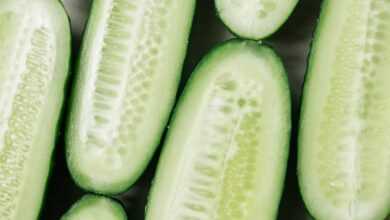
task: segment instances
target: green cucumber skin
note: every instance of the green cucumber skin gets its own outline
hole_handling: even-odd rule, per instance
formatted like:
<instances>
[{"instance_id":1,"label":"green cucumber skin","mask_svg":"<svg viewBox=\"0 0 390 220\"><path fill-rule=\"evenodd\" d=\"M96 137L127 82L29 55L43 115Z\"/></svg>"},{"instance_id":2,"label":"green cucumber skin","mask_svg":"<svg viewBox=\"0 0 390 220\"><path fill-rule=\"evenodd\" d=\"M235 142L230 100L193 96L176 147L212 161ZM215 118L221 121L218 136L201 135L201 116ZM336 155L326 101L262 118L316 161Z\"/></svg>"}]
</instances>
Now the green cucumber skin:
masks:
<instances>
[{"instance_id":1,"label":"green cucumber skin","mask_svg":"<svg viewBox=\"0 0 390 220\"><path fill-rule=\"evenodd\" d=\"M220 12L216 6L215 2L214 5L214 6L216 13L217 16L221 22L231 34L238 38L256 41L258 41L269 38L270 37L279 31L292 15L297 7L298 7L299 1L297 1L297 2L290 12L290 13L286 15L284 21L271 32L263 36L256 37L252 36L246 36L243 34L236 31L223 19ZM213 0L215 1L217 0Z\"/></svg>"},{"instance_id":2,"label":"green cucumber skin","mask_svg":"<svg viewBox=\"0 0 390 220\"><path fill-rule=\"evenodd\" d=\"M300 145L302 136L301 132L299 132L302 128L303 124L302 121L305 111L306 101L306 97L308 94L307 84L311 79L311 74L309 74L313 57L312 55L318 50L316 47L316 42L318 41L318 37L316 37L321 30L317 27L321 27L324 19L325 13L328 1L324 0L321 4L321 12L317 21L316 28L313 34L313 38L310 44L310 49L306 60L307 66L304 77L303 81L303 85L301 98L301 102L299 108L299 112L300 114L298 122L298 134L297 140L298 146L297 151L298 159L299 161L299 156L301 153L301 149ZM298 160L297 166L297 173L299 189L301 195L305 194L303 189L300 176L302 175L300 165L301 164ZM309 203L304 199L302 199L308 212L310 216L314 219L312 214L313 210Z\"/></svg>"},{"instance_id":3,"label":"green cucumber skin","mask_svg":"<svg viewBox=\"0 0 390 220\"><path fill-rule=\"evenodd\" d=\"M68 113L67 104L68 100L65 99L63 102L64 103L60 111L59 118L56 128L55 137L55 143L57 144L59 139L61 141L61 134L63 131L63 127L60 125L66 125L67 113ZM63 90L64 97L68 95L72 88L72 75L71 68L73 65L73 54L70 52L68 64L69 68ZM51 161L47 179L46 186L50 185L50 180L54 173L56 165L55 156L57 151L63 152L63 149L58 149L56 146L51 154L50 161ZM72 43L73 45L72 34L70 29L71 23L70 17L62 1L59 1L59 3L64 10L67 19L67 23L69 27L69 33L68 31L69 39L69 51L72 51ZM38 219L43 219L43 214L42 212L47 201L49 194L48 187L46 187L43 197L41 205L40 212Z\"/></svg>"},{"instance_id":4,"label":"green cucumber skin","mask_svg":"<svg viewBox=\"0 0 390 220\"><path fill-rule=\"evenodd\" d=\"M83 39L81 43L81 50L76 61L75 81L71 95L71 105L69 117L67 121L67 126L65 135L66 149L66 160L68 168L73 179L77 186L86 191L104 195L117 195L122 193L128 191L131 187L139 178L143 173L153 156L155 151L160 143L162 135L167 126L170 116L170 114L175 103L176 94L181 77L181 73L184 60L188 47L189 36L192 26L192 21L196 6L196 1L192 0L188 2L191 4L191 15L187 18L186 25L187 38L185 44L182 45L180 53L183 58L179 63L176 73L176 78L168 92L171 94L171 98L167 103L165 107L161 107L165 111L163 119L159 124L158 135L151 137L153 144L149 147L151 150L149 154L145 155L142 159L142 166L137 167L137 171L134 171L132 177L123 182L111 183L110 186L100 187L96 187L91 179L80 172L73 161L72 154L70 151L71 146L74 141L78 127L76 115L79 110L76 106L81 102L81 99L78 91L84 86L82 84L85 77L81 70L85 60L82 58L88 56L88 50L91 46L87 39L93 38L96 27L99 25L96 21L99 16L96 11L99 6L97 5L103 0L93 0L91 4L90 14L89 14L85 29L83 32Z\"/></svg>"},{"instance_id":5,"label":"green cucumber skin","mask_svg":"<svg viewBox=\"0 0 390 220\"><path fill-rule=\"evenodd\" d=\"M172 158L172 148L169 144L175 135L174 132L179 130L176 122L179 121L179 118L183 118L183 112L179 111L186 105L190 104L189 98L190 94L195 92L195 90L199 90L198 85L205 82L205 76L198 74L198 71L206 66L211 62L211 65L215 65L216 56L221 56L225 50L229 50L229 47L240 47L240 45L248 45L259 53L268 53L267 55L276 61L279 68L285 73L283 62L270 46L261 44L261 48L256 42L250 40L236 39L230 39L215 46L205 55L197 65L186 84L183 92L179 98L176 106L173 112L169 125L169 130L166 138L164 142L162 152L158 164L156 174L152 182L152 186L148 196L148 204L146 207L146 220L156 220L152 217L151 210L154 208L156 201L162 201L157 199L157 186L164 175L165 176L169 175L164 169L164 164ZM291 135L291 96L287 73L278 75L281 90L285 91L284 100L281 101L285 104L285 109L286 123L282 132L285 133L282 139L286 140L283 149L282 156L280 158L280 182L274 183L278 185L278 192L275 192L274 200L268 202L275 204L275 205L271 219L276 219L282 192L284 188L284 181L286 174L287 164L289 156L290 141Z\"/></svg>"},{"instance_id":6,"label":"green cucumber skin","mask_svg":"<svg viewBox=\"0 0 390 220\"><path fill-rule=\"evenodd\" d=\"M301 196L306 208L312 219L323 220L315 217L318 209L310 202L306 198L306 191L302 177L304 174L303 170L304 164L301 158L304 150L302 145L303 141L303 133L304 121L307 120L305 117L308 104L308 98L310 95L309 84L313 84L314 80L313 79L314 72L313 71L315 60L315 55L320 53L321 48L318 47L320 39L320 34L323 30L325 22L325 18L331 13L329 9L331 4L331 0L323 0L321 3L320 12L318 16L316 25L310 45L309 52L307 58L307 64L305 73L303 81L303 85L301 97L301 102L299 108L300 115L298 123L297 144L297 154L298 158L297 167L297 173L299 189ZM383 218L381 219L390 220L390 206L387 213L382 214Z\"/></svg>"},{"instance_id":7,"label":"green cucumber skin","mask_svg":"<svg viewBox=\"0 0 390 220\"><path fill-rule=\"evenodd\" d=\"M56 164L55 158L56 154L58 151L63 152L63 149L58 149L56 146L50 156L50 161L51 161L47 179L46 182L46 186L41 205L40 212L38 219L42 219L43 215L42 211L44 211L44 207L47 201L49 194L49 187L48 187L51 183L51 178L53 175L55 170ZM59 119L57 123L55 135L55 143L57 146L58 140L63 140L60 138L63 138L61 134L63 131L63 127L60 126L66 124L67 115L68 111L67 106L67 100L64 100L64 104L60 110ZM63 91L64 97L68 95L71 88L72 74L72 73L69 69L68 73L68 77L67 77ZM70 40L69 47L69 51L73 50L72 49L72 35L70 31L69 32L69 36ZM68 20L69 28L70 26L70 18L65 9L62 2L60 2L67 16ZM73 62L72 61L72 54L70 54L69 59L69 67L71 67Z\"/></svg>"},{"instance_id":8,"label":"green cucumber skin","mask_svg":"<svg viewBox=\"0 0 390 220\"><path fill-rule=\"evenodd\" d=\"M59 7L62 7L64 14L64 24L68 30L64 29L66 33L64 34L68 36L68 49L69 53L68 66L67 74L65 83L61 93L62 93L61 102L67 102L64 101L66 94L69 94L68 89L70 88L71 76L72 56L71 50L72 52L72 34L70 28L71 25L69 16L62 1L58 1ZM50 159L50 163L48 173L46 180L44 195L43 195L39 210L39 215L38 219L43 218L42 213L45 204L48 196L48 186L50 183L50 179L53 174L55 166L55 152L58 150L63 151L55 146L51 152ZM62 105L59 115L58 120L56 123L55 134L55 140L53 146L57 144L59 136L64 129L60 127L61 123L66 120L67 108L65 105Z\"/></svg>"},{"instance_id":9,"label":"green cucumber skin","mask_svg":"<svg viewBox=\"0 0 390 220\"><path fill-rule=\"evenodd\" d=\"M69 158L70 158L69 146L72 138L73 138L69 131L75 129L76 129L76 125L72 122L76 119L73 119L73 106L77 104L77 95L75 91L80 87L78 84L81 79L80 68L83 64L81 59L86 50L87 46L86 36L91 32L93 32L93 29L90 24L93 22L93 16L95 16L93 13L95 5L95 0L90 1L90 9L85 25L84 29L81 34L82 38L81 40L79 53L74 57L76 57L75 64L74 81L71 86L70 99L69 104L70 106L66 124L65 141L65 154L67 166L71 176L75 184L80 188L86 191L98 194L104 194L104 192L101 192L90 187L84 186L83 182L88 180L83 180L83 176L70 167L72 166Z\"/></svg>"},{"instance_id":10,"label":"green cucumber skin","mask_svg":"<svg viewBox=\"0 0 390 220\"><path fill-rule=\"evenodd\" d=\"M61 50L62 56L67 57L67 61L64 66L64 70L61 74L64 79L64 82L58 82L59 87L57 88L51 86L51 90L55 90L57 92L56 97L57 106L54 107L52 111L54 112L55 118L52 123L54 124L53 134L52 143L50 147L47 158L48 165L46 174L44 182L43 191L42 195L39 201L36 201L36 207L31 207L32 216L37 216L33 219L42 219L42 213L48 194L48 186L50 183L50 178L53 173L53 169L55 165L55 157L54 153L57 149L55 146L60 133L62 128L59 127L64 116L65 116L66 110L65 106L63 104L65 96L67 93L68 83L70 79L70 69L72 61L71 62L72 53L71 55L72 42L70 26L70 19L61 1L53 1L50 3L46 3L51 7L56 9L56 13L51 13L52 16L56 16L57 22L53 22L57 29L61 29L61 33L56 32L56 42L66 46L62 52ZM6 1L2 2L6 4L13 4ZM57 37L60 35L62 37ZM17 1L15 0L15 4Z\"/></svg>"},{"instance_id":11,"label":"green cucumber skin","mask_svg":"<svg viewBox=\"0 0 390 220\"><path fill-rule=\"evenodd\" d=\"M117 220L127 220L127 216L125 211L122 205L118 202L112 199L101 196L89 194L87 194L74 204L71 207L60 219L61 220L71 220L75 219L75 220L79 219L74 217L78 212L93 206L97 204L99 202L103 202L108 203L105 205L109 205L111 210L109 211L113 211Z\"/></svg>"}]
</instances>

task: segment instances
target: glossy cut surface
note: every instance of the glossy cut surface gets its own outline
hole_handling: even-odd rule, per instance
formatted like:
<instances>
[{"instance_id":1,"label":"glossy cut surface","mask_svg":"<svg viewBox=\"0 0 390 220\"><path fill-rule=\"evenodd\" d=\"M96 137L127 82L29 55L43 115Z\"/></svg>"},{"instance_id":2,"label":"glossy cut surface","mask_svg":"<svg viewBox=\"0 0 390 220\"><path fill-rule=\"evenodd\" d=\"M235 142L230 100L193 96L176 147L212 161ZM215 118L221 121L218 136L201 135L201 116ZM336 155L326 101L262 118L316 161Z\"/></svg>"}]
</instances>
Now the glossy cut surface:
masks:
<instances>
[{"instance_id":1,"label":"glossy cut surface","mask_svg":"<svg viewBox=\"0 0 390 220\"><path fill-rule=\"evenodd\" d=\"M390 96L388 90L390 83L389 69L390 49L386 44L390 39L390 1L380 0L348 0L344 1L326 0L323 6L322 13L314 41L304 93L300 132L299 173L301 189L307 206L315 218L319 220L376 220L385 219L390 210L390 144L389 140L390 124Z\"/></svg>"},{"instance_id":2,"label":"glossy cut surface","mask_svg":"<svg viewBox=\"0 0 390 220\"><path fill-rule=\"evenodd\" d=\"M89 195L85 195L70 208L61 218L61 220L127 220L127 217L125 211L122 206L122 205L112 199L101 196Z\"/></svg>"},{"instance_id":3,"label":"glossy cut surface","mask_svg":"<svg viewBox=\"0 0 390 220\"><path fill-rule=\"evenodd\" d=\"M123 192L135 182L147 165L159 142L173 104L184 58L193 14L195 1L167 0L94 0L91 13L84 38L79 63L69 126L67 132L67 161L72 175L77 184L87 190L107 194L112 194Z\"/></svg>"},{"instance_id":4,"label":"glossy cut surface","mask_svg":"<svg viewBox=\"0 0 390 220\"><path fill-rule=\"evenodd\" d=\"M258 40L265 38L277 31L286 21L290 16L298 2L298 0L225 0L215 0L216 8L219 16L225 25L235 34L243 38Z\"/></svg>"},{"instance_id":5,"label":"glossy cut surface","mask_svg":"<svg viewBox=\"0 0 390 220\"><path fill-rule=\"evenodd\" d=\"M41 207L55 142L56 131L64 94L64 86L68 72L70 55L70 30L67 17L61 5L55 1L38 0L34 1L12 0L1 0L0 5L0 219L4 220L37 219Z\"/></svg>"},{"instance_id":6,"label":"glossy cut surface","mask_svg":"<svg viewBox=\"0 0 390 220\"><path fill-rule=\"evenodd\" d=\"M174 220L191 219L220 220L233 219L238 220L275 219L282 190L287 160L290 130L290 102L288 86L284 68L279 59L271 49L251 41L231 40L212 50L200 63L187 84L174 115L160 161L147 208L147 220Z\"/></svg>"}]
</instances>

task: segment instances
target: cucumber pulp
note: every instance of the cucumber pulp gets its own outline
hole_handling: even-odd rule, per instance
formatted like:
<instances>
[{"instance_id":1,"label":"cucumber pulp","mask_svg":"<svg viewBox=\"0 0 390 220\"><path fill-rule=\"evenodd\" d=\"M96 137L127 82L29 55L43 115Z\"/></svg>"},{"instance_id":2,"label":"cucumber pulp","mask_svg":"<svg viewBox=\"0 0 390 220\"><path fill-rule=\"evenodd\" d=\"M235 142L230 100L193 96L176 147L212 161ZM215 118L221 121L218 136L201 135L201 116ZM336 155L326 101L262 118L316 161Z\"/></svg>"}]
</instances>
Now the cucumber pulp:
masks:
<instances>
[{"instance_id":1,"label":"cucumber pulp","mask_svg":"<svg viewBox=\"0 0 390 220\"><path fill-rule=\"evenodd\" d=\"M78 73L67 137L67 161L72 175L77 184L87 190L107 194L114 194L124 191L135 181L145 168L159 142L173 104L183 62L195 4L195 0L110 0L94 0L91 14L83 42L83 46L79 62Z\"/></svg>"},{"instance_id":2,"label":"cucumber pulp","mask_svg":"<svg viewBox=\"0 0 390 220\"><path fill-rule=\"evenodd\" d=\"M281 194L287 160L290 128L290 104L289 91L284 69L280 61L271 49L250 41L233 40L223 44L215 49L201 61L187 85L176 109L158 167L147 209L146 220L211 219L227 220L275 219Z\"/></svg>"},{"instance_id":3,"label":"cucumber pulp","mask_svg":"<svg viewBox=\"0 0 390 220\"><path fill-rule=\"evenodd\" d=\"M390 37L390 1L380 0L351 0L341 1L329 0L324 2L322 13L315 37L305 85L299 143L299 177L302 193L307 206L315 218L319 220L374 220L385 219L390 210L390 148L389 144L390 120L390 96L388 92L390 81L389 69L390 49L386 44Z\"/></svg>"},{"instance_id":4,"label":"cucumber pulp","mask_svg":"<svg viewBox=\"0 0 390 220\"><path fill-rule=\"evenodd\" d=\"M226 26L234 33L243 38L260 40L276 32L284 23L288 18L297 4L299 0L244 0L246 1L238 0L215 0L215 3L219 16Z\"/></svg>"},{"instance_id":5,"label":"cucumber pulp","mask_svg":"<svg viewBox=\"0 0 390 220\"><path fill-rule=\"evenodd\" d=\"M127 220L126 214L121 204L111 199L101 196L89 195L85 195L70 208L70 210L61 217L61 220Z\"/></svg>"},{"instance_id":6,"label":"cucumber pulp","mask_svg":"<svg viewBox=\"0 0 390 220\"><path fill-rule=\"evenodd\" d=\"M63 100L65 83L69 67L70 51L70 31L68 19L61 5L55 1L38 0L34 1L10 0L1 0L0 5L0 154L0 215L2 220L24 220L37 219L41 207L55 142L56 128Z\"/></svg>"}]
</instances>

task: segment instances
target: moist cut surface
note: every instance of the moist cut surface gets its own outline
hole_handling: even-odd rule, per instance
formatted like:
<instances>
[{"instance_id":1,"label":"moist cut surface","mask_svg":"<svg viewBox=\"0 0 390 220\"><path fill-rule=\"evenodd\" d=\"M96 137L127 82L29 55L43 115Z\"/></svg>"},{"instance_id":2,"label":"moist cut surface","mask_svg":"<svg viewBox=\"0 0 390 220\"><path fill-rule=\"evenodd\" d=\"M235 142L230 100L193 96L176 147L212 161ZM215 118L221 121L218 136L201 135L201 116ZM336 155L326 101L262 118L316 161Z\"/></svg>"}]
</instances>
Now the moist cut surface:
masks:
<instances>
[{"instance_id":1,"label":"moist cut surface","mask_svg":"<svg viewBox=\"0 0 390 220\"><path fill-rule=\"evenodd\" d=\"M73 177L80 186L86 189L97 192L111 194L126 190L138 177L146 166L159 141L169 115L174 100L183 60L193 12L194 1L166 0L113 0L109 1L97 0L93 4L79 64L77 84L74 91L75 97L72 108L71 121L68 131L68 163Z\"/></svg>"},{"instance_id":2,"label":"moist cut surface","mask_svg":"<svg viewBox=\"0 0 390 220\"><path fill-rule=\"evenodd\" d=\"M62 105L64 85L68 70L68 65L70 53L70 32L67 19L62 7L56 2L49 2L38 0L30 4L24 1L13 1L5 0L0 3L0 215L3 220L36 219L39 213L51 162L51 156L54 146L56 126Z\"/></svg>"},{"instance_id":3,"label":"moist cut surface","mask_svg":"<svg viewBox=\"0 0 390 220\"><path fill-rule=\"evenodd\" d=\"M346 1L337 6L336 1L329 1L325 2L323 14L317 32L309 69L302 115L300 161L300 177L303 194L313 215L319 219L368 220L385 219L390 206L390 150L388 134L390 126L390 97L387 90L390 83L389 68L390 48L385 44L390 38L390 2L383 0L373 0L369 1ZM333 31L332 36L324 31L329 31L333 24ZM335 24L337 19L340 24ZM314 89L318 90L309 94Z\"/></svg>"},{"instance_id":4,"label":"moist cut surface","mask_svg":"<svg viewBox=\"0 0 390 220\"><path fill-rule=\"evenodd\" d=\"M250 41L233 40L225 43L211 51L199 64L188 83L180 100L172 121L154 182L147 211L147 220L180 220L189 219L218 220L233 219L237 220L274 219L277 213L287 159L290 119L289 92L284 70L278 58L271 49Z\"/></svg>"}]
</instances>

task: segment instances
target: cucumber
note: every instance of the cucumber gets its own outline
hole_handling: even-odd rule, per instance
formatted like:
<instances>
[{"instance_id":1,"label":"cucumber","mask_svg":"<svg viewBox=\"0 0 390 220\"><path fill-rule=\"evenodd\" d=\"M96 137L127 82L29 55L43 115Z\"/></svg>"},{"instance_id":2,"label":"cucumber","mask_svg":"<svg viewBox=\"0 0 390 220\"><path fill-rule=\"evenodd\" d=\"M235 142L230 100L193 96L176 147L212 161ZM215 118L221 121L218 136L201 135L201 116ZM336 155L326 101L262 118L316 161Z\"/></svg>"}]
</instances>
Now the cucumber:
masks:
<instances>
[{"instance_id":1,"label":"cucumber","mask_svg":"<svg viewBox=\"0 0 390 220\"><path fill-rule=\"evenodd\" d=\"M40 211L49 173L52 154L55 145L56 129L62 107L64 95L64 87L68 72L70 57L70 30L67 15L58 1L38 0L33 1L13 0L0 0L0 7L0 219L5 220L24 220L37 219Z\"/></svg>"},{"instance_id":2,"label":"cucumber","mask_svg":"<svg viewBox=\"0 0 390 220\"><path fill-rule=\"evenodd\" d=\"M56 130L63 102L65 84L68 74L71 47L69 22L66 14L59 2L52 0L0 0L0 7L0 215L2 220L28 220L37 219L41 208L51 163L52 155L55 144Z\"/></svg>"},{"instance_id":3,"label":"cucumber","mask_svg":"<svg viewBox=\"0 0 390 220\"><path fill-rule=\"evenodd\" d=\"M323 5L319 23L316 31L309 63L304 92L300 124L298 173L302 194L308 209L317 220L378 220L385 219L390 210L390 95L388 91L390 84L390 76L388 71L390 67L390 48L386 45L390 38L390 1L380 0L325 0Z\"/></svg>"},{"instance_id":4,"label":"cucumber","mask_svg":"<svg viewBox=\"0 0 390 220\"><path fill-rule=\"evenodd\" d=\"M76 83L67 132L67 162L72 176L76 183L85 190L103 194L115 194L125 191L134 183L144 170L158 145L174 102L187 45L196 0L94 0L84 39L78 67Z\"/></svg>"},{"instance_id":5,"label":"cucumber","mask_svg":"<svg viewBox=\"0 0 390 220\"><path fill-rule=\"evenodd\" d=\"M257 40L263 39L277 31L286 21L293 11L299 0L221 0L215 0L215 4L217 11L217 13L222 21L233 33L242 38Z\"/></svg>"},{"instance_id":6,"label":"cucumber","mask_svg":"<svg viewBox=\"0 0 390 220\"><path fill-rule=\"evenodd\" d=\"M276 219L279 201L281 196L287 161L291 122L290 115L290 97L287 79L282 63L275 53L269 48L252 41L231 40L212 50L200 63L187 84L174 115L160 161L147 208L146 220L173 220L184 219L223 220L232 219L237 220Z\"/></svg>"},{"instance_id":7,"label":"cucumber","mask_svg":"<svg viewBox=\"0 0 390 220\"><path fill-rule=\"evenodd\" d=\"M127 220L126 214L121 204L111 199L101 196L89 195L85 195L71 207L69 211L64 214L61 218L61 220Z\"/></svg>"}]
</instances>

